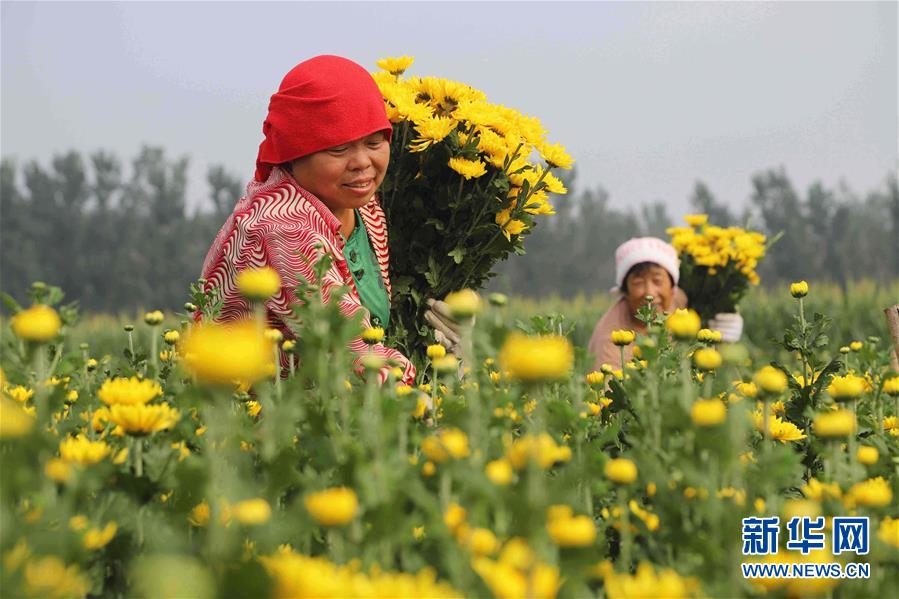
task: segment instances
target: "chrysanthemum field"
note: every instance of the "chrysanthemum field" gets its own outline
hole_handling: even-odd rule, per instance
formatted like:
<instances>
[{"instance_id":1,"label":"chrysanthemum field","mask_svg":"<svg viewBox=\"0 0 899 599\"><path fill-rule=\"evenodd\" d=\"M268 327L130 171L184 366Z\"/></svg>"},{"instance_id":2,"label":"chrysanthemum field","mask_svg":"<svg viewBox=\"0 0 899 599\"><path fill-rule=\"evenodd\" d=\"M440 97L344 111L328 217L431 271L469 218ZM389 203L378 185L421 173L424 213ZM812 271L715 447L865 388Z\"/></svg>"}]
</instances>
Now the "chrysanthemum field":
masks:
<instances>
[{"instance_id":1,"label":"chrysanthemum field","mask_svg":"<svg viewBox=\"0 0 899 599\"><path fill-rule=\"evenodd\" d=\"M634 345L636 357L621 370L587 371L582 329L601 314L585 308L574 318L501 296L482 297L460 357L430 347L416 387L372 376L385 365L372 355L356 373L346 343L360 333L359 325L313 298L297 307L299 340L286 343L257 323L217 325L153 311L136 321L83 325L55 288L36 284L29 306L3 323L0 431L0 545L3 597L278 597L886 597L899 588L899 374L889 368L890 340L875 304L870 327L842 339L851 308L827 315L813 285L767 292L772 308L750 294L742 308L749 334L744 345L719 344L694 313L644 314L648 335L617 335L618 343ZM744 578L741 563L869 565L869 578ZM831 542L834 517L869 518L868 553L836 551ZM764 556L746 554L744 518L779 518L780 537ZM792 517L824 518L823 547L804 552L787 547ZM292 368L276 376L277 352L287 350ZM752 327L773 327L771 336L754 335Z\"/></svg>"}]
</instances>

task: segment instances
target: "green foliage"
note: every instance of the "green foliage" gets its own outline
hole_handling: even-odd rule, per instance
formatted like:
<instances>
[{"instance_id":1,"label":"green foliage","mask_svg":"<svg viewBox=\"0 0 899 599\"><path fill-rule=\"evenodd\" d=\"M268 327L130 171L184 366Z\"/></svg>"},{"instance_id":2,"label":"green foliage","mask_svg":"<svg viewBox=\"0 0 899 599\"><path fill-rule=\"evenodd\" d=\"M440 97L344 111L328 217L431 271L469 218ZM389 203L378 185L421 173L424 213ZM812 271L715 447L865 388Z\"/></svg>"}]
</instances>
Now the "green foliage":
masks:
<instances>
[{"instance_id":1,"label":"green foliage","mask_svg":"<svg viewBox=\"0 0 899 599\"><path fill-rule=\"evenodd\" d=\"M463 147L457 130L452 131L444 141L423 152L409 152L410 123L394 124L391 148L392 162L381 188L382 205L387 219L391 259L390 269L393 292L389 334L394 344L407 356L423 358L426 345L434 340L423 318L428 298L442 299L450 292L466 288L481 288L493 274L494 265L514 253L523 253L524 239L535 224L535 217L523 211L529 198L547 186L542 177L532 186L524 180L510 217L524 222L528 229L507 239L495 221L496 213L511 206L509 174L517 174L533 167L528 165L510 173L516 154L507 157L502 169L487 164L485 175L468 180L447 166L449 159L455 156L477 159L477 136L471 137Z\"/></svg>"},{"instance_id":2,"label":"green foliage","mask_svg":"<svg viewBox=\"0 0 899 599\"><path fill-rule=\"evenodd\" d=\"M899 457L899 438L884 431L882 418L896 411L881 389L888 370L888 345L870 329L857 331L863 346L842 359L827 337L829 326L850 314L805 318L794 299L748 298L789 320L778 343L752 349L753 361L731 360L700 378L688 358L699 344L669 339L660 316L648 308L640 312L649 333L637 339L645 365L632 363L603 387L584 383L590 360L579 350L573 374L561 383L525 384L502 376L497 351L513 329L578 337L579 317L547 303L542 312L514 298L507 307L492 306L479 316L474 332L474 358L466 377L446 376L431 381L437 404L424 419L414 417L421 395L400 392L392 376L384 385L354 369L347 342L358 333L359 321L344 319L335 300L323 305L315 281L300 281L292 323L298 338L290 377L258 383L249 393L199 385L181 368L155 370L150 360L122 360L119 349L140 356L163 329L136 322L131 340L116 320L70 326L55 345L27 348L5 333L0 359L9 387L22 384L36 391L23 405L37 407L37 422L23 437L0 437L0 552L5 556L25 542L31 554L14 567L4 560L2 585L13 595L30 588L23 571L40 556L56 556L79 569L94 596L157 596L172 587L189 596L270 596L274 582L261 561L287 543L299 554L389 571L416 572L427 566L465 596L490 596L490 587L475 570L467 536L443 521L450 502L464 507L469 527L490 530L502 544L520 537L559 578L561 597L595 596L608 590L587 569L606 559L619 577L641 560L695 579L706 596L751 597L757 592L739 574L741 517L783 513L810 476L838 484L845 493L858 481L883 475L895 494L898 490L893 464ZM113 434L115 424L92 419L102 405L96 392L108 377L133 375L157 380L164 390L159 400L179 410L181 417L172 429L139 438ZM761 437L746 414L757 408L752 399L732 397L735 382L774 358L790 376L812 366L818 374L812 387L794 381L783 396L786 419L803 426L807 441L782 443ZM865 467L810 432L808 421L832 403L825 389L830 376L850 369L867 373L874 385L856 405L861 428L848 442L876 446L882 459ZM872 516L872 579L839 582L846 596L880 596L899 583L894 548L876 536L879 524L892 507L855 506L857 513ZM568 452L542 467L525 459L506 486L494 483L486 472L488 462L511 458L510 444L543 433ZM303 501L309 493L339 485L355 490L361 508L348 526L327 529L318 525ZM73 468L65 482L51 479L46 472L64 438L80 432L110 445L112 454L94 465ZM547 530L547 508L564 504L593 521L597 538L583 547L558 547ZM450 428L464 432L467 453L442 461L426 450L424 440ZM696 425L691 411L699 398L725 397L728 408L722 424L703 427ZM92 529L114 521L118 527L110 543L95 551L84 547L84 532L69 524L76 515L84 515ZM95 341L69 356L57 348L74 344L76 332L109 328L116 344L105 359ZM639 479L632 485L615 485L603 475L605 464L618 455L635 461ZM264 499L272 516L259 524L242 523L234 507L246 499ZM817 312L831 292L814 285L805 302ZM824 500L820 507L827 516L849 511L839 500ZM60 291L44 286L40 299L62 300ZM198 504L209 507L208 520L199 519ZM100 358L99 368L87 369L89 356ZM337 583L310 576L308 584ZM320 277L327 258L314 267ZM58 382L40 384L52 374Z\"/></svg>"}]
</instances>

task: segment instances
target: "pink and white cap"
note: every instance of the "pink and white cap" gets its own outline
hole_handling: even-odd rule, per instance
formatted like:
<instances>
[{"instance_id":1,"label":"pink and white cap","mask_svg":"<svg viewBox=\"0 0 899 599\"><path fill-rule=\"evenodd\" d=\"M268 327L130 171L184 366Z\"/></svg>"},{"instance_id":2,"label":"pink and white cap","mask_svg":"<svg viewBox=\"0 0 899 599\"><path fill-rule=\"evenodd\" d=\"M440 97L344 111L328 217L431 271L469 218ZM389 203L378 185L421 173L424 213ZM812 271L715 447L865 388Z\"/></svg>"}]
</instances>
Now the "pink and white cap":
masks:
<instances>
[{"instance_id":1,"label":"pink and white cap","mask_svg":"<svg viewBox=\"0 0 899 599\"><path fill-rule=\"evenodd\" d=\"M679 280L679 259L673 246L663 240L653 237L643 237L641 238L633 238L620 245L615 252L616 272L616 286L614 290L620 290L630 269L636 265L645 262L649 262L657 264L666 270L671 276L676 287Z\"/></svg>"}]
</instances>

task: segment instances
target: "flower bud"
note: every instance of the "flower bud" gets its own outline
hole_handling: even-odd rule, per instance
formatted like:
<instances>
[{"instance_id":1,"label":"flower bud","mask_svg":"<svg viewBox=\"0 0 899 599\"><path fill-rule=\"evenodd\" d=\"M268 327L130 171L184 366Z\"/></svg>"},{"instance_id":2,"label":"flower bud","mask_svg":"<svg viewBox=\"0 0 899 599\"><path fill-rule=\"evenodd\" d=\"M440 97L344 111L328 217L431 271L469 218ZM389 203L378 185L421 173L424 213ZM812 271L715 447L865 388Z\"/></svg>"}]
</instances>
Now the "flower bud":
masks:
<instances>
[{"instance_id":1,"label":"flower bud","mask_svg":"<svg viewBox=\"0 0 899 599\"><path fill-rule=\"evenodd\" d=\"M458 367L458 359L452 354L448 354L440 358L433 360L432 365L436 373L448 373L455 372Z\"/></svg>"},{"instance_id":2,"label":"flower bud","mask_svg":"<svg viewBox=\"0 0 899 599\"><path fill-rule=\"evenodd\" d=\"M364 342L369 345L374 345L383 341L385 335L383 327L369 327L363 331L361 336Z\"/></svg>"},{"instance_id":3,"label":"flower bud","mask_svg":"<svg viewBox=\"0 0 899 599\"><path fill-rule=\"evenodd\" d=\"M150 326L156 326L162 323L164 319L164 316L162 312L158 310L154 310L145 314L144 319L145 323Z\"/></svg>"},{"instance_id":4,"label":"flower bud","mask_svg":"<svg viewBox=\"0 0 899 599\"><path fill-rule=\"evenodd\" d=\"M667 319L665 325L668 331L677 339L686 340L694 339L701 327L701 321L699 315L695 311L686 309L676 309Z\"/></svg>"},{"instance_id":5,"label":"flower bud","mask_svg":"<svg viewBox=\"0 0 899 599\"><path fill-rule=\"evenodd\" d=\"M790 285L790 292L792 296L797 299L802 298L808 295L809 289L808 283L805 281L798 281L800 282L795 282Z\"/></svg>"},{"instance_id":6,"label":"flower bud","mask_svg":"<svg viewBox=\"0 0 899 599\"><path fill-rule=\"evenodd\" d=\"M499 307L506 306L508 302L508 298L505 294L499 293L491 293L488 297L490 304Z\"/></svg>"},{"instance_id":7,"label":"flower bud","mask_svg":"<svg viewBox=\"0 0 899 599\"><path fill-rule=\"evenodd\" d=\"M634 342L635 336L635 332L631 330L616 330L611 332L611 340L614 345L621 347L626 346Z\"/></svg>"},{"instance_id":8,"label":"flower bud","mask_svg":"<svg viewBox=\"0 0 899 599\"><path fill-rule=\"evenodd\" d=\"M443 345L439 344L433 344L428 346L426 351L428 357L432 360L440 359L446 355L446 350Z\"/></svg>"},{"instance_id":9,"label":"flower bud","mask_svg":"<svg viewBox=\"0 0 899 599\"><path fill-rule=\"evenodd\" d=\"M454 318L460 319L473 317L481 311L481 300L479 295L474 291L470 289L464 289L457 292L448 293L444 301L448 306Z\"/></svg>"},{"instance_id":10,"label":"flower bud","mask_svg":"<svg viewBox=\"0 0 899 599\"><path fill-rule=\"evenodd\" d=\"M637 467L632 460L624 458L615 458L607 462L604 469L604 473L607 479L620 484L629 484L635 481L638 473Z\"/></svg>"},{"instance_id":11,"label":"flower bud","mask_svg":"<svg viewBox=\"0 0 899 599\"><path fill-rule=\"evenodd\" d=\"M376 371L384 367L386 362L382 356L371 353L364 354L361 359L361 363L366 370Z\"/></svg>"}]
</instances>

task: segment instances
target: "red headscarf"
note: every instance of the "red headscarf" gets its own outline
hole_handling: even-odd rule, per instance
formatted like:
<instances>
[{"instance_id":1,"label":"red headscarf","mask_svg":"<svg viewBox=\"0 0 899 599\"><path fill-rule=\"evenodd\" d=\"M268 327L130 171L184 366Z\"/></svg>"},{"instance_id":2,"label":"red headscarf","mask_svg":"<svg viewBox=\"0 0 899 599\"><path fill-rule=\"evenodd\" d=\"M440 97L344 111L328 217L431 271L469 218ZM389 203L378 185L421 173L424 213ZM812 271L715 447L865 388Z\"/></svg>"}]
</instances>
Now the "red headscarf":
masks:
<instances>
[{"instance_id":1,"label":"red headscarf","mask_svg":"<svg viewBox=\"0 0 899 599\"><path fill-rule=\"evenodd\" d=\"M389 141L392 128L386 114L384 101L377 85L369 73L357 63L338 56L322 55L305 61L293 68L284 78L277 93L271 97L268 114L263 125L264 140L260 145L257 161L255 179L263 183L270 174L272 166L370 135L375 132L384 130Z\"/></svg>"}]
</instances>

